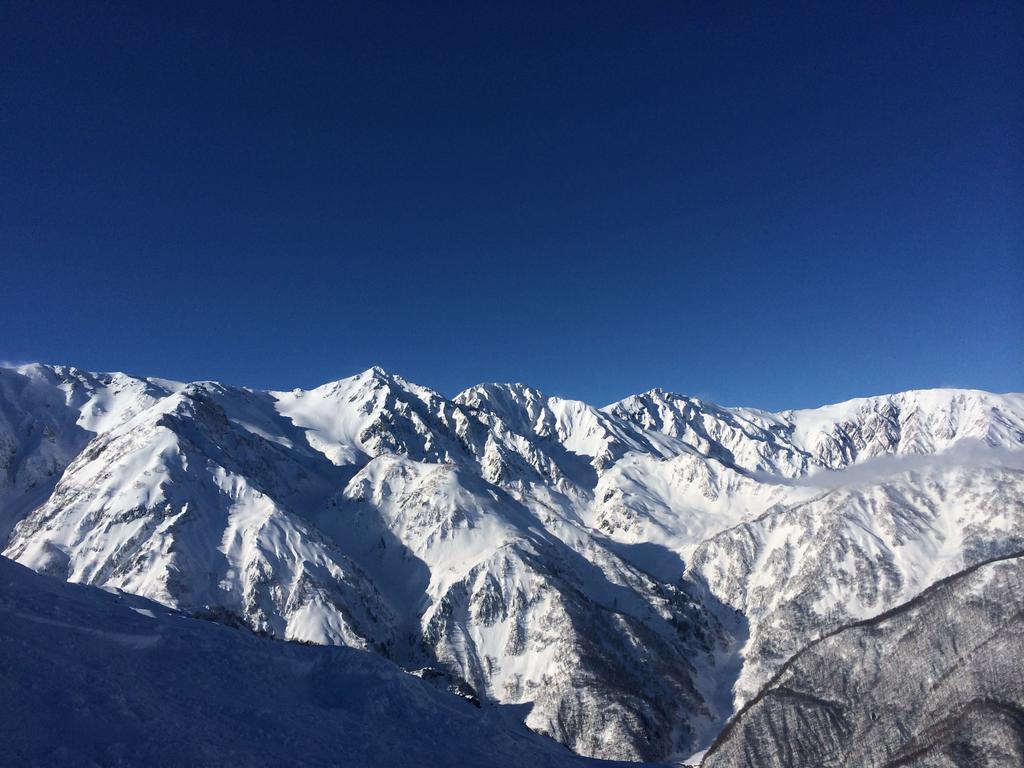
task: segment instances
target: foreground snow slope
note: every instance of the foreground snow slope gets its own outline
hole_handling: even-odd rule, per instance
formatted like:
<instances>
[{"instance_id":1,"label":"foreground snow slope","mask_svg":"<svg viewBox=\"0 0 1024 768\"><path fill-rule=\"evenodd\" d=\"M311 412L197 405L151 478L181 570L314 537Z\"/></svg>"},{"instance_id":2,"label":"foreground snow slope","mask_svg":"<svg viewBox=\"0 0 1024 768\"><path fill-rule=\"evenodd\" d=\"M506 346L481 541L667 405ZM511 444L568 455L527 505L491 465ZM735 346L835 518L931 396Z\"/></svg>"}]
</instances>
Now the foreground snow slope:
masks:
<instances>
[{"instance_id":1,"label":"foreground snow slope","mask_svg":"<svg viewBox=\"0 0 1024 768\"><path fill-rule=\"evenodd\" d=\"M377 766L414 765L449 766L580 766L594 764L524 729L494 706L476 708L465 700L431 686L375 654L344 648L285 643L206 621L188 618L149 601L62 582L38 575L6 558L0 558L0 733L4 764L48 766L90 765Z\"/></svg>"},{"instance_id":2,"label":"foreground snow slope","mask_svg":"<svg viewBox=\"0 0 1024 768\"><path fill-rule=\"evenodd\" d=\"M517 384L482 384L450 398L377 368L308 391L262 392L209 382L185 384L34 364L0 371L0 521L9 531L2 552L30 567L68 580L122 589L176 608L242 624L280 638L374 650L409 668L434 665L468 682L487 700L520 705L530 727L586 755L620 759L684 758L708 745L733 711L802 646L843 623L879 614L964 566L1019 546L1024 523L1024 397L963 390L933 390L867 398L814 410L777 413L731 408L655 390L600 409Z\"/></svg>"}]
</instances>

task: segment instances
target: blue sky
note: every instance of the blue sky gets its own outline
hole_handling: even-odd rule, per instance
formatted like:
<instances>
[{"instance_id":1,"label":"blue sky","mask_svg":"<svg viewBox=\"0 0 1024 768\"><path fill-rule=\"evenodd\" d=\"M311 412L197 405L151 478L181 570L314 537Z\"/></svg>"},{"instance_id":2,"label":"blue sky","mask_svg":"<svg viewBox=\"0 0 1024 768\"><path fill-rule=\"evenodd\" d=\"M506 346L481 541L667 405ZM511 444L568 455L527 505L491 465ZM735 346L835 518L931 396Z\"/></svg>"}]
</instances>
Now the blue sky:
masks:
<instances>
[{"instance_id":1,"label":"blue sky","mask_svg":"<svg viewBox=\"0 0 1024 768\"><path fill-rule=\"evenodd\" d=\"M736 404L776 408L810 406L860 395L936 385L1024 391L1024 185L1021 5L1012 3L745 4L643 3L416 3L247 4L10 2L0 8L0 360L38 360L184 379L210 378L257 387L311 386L379 364L448 394L483 380L524 380L547 391L601 403L656 386Z\"/></svg>"}]
</instances>

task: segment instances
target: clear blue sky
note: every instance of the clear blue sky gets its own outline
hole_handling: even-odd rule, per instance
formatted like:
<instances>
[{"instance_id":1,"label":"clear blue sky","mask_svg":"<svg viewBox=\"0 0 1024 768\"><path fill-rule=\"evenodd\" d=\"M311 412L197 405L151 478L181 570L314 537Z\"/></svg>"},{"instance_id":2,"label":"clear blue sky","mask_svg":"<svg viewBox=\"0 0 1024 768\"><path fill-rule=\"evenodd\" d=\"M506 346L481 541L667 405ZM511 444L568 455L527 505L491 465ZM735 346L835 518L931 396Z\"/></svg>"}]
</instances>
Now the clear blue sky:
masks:
<instances>
[{"instance_id":1,"label":"clear blue sky","mask_svg":"<svg viewBox=\"0 0 1024 768\"><path fill-rule=\"evenodd\" d=\"M427 3L1 2L0 16L0 360L38 360L183 379L210 378L257 387L311 386L378 364L449 394L481 380L520 380L554 393L601 403L656 386L736 404L775 408L809 406L860 395L935 385L1024 391L1024 66L1021 3L717 3L653 2Z\"/></svg>"}]
</instances>

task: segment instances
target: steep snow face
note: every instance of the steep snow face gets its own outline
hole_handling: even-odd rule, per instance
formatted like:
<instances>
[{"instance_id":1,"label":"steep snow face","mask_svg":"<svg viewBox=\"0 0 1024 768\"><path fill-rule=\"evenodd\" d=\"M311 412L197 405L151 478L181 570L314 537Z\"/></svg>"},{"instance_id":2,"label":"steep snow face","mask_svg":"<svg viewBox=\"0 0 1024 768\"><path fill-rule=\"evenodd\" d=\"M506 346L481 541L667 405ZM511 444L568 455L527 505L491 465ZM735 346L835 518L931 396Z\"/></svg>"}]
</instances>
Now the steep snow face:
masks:
<instances>
[{"instance_id":1,"label":"steep snow face","mask_svg":"<svg viewBox=\"0 0 1024 768\"><path fill-rule=\"evenodd\" d=\"M619 541L633 543L651 542L677 550L687 556L698 543L730 526L755 516L775 503L788 499L795 499L810 492L787 484L760 481L729 465L687 450L667 460L641 453L630 453L600 477L587 518L589 525Z\"/></svg>"},{"instance_id":2,"label":"steep snow face","mask_svg":"<svg viewBox=\"0 0 1024 768\"><path fill-rule=\"evenodd\" d=\"M402 568L387 552L386 542L390 537L400 542L399 556L407 561L414 559L427 564L430 578L422 587L428 598L437 598L449 587L452 580L519 536L516 521L504 508L498 489L491 488L455 465L420 463L398 455L384 455L368 463L347 485L333 505L337 512L336 525L339 537L357 529L370 546L378 550L376 559L365 547L361 553L367 562L380 558L385 564L379 571L384 578L387 571ZM323 528L331 527L331 521L323 521ZM408 609L417 607L403 602Z\"/></svg>"},{"instance_id":3,"label":"steep snow face","mask_svg":"<svg viewBox=\"0 0 1024 768\"><path fill-rule=\"evenodd\" d=\"M248 766L339 765L367 766L424 765L460 768L467 765L568 767L597 765L529 732L496 706L478 708L409 674L380 656L355 650L278 642L243 631L189 618L142 599L51 580L0 557L0 697L17 705L0 707L5 762L15 765L144 765L183 766L231 764Z\"/></svg>"},{"instance_id":4,"label":"steep snow face","mask_svg":"<svg viewBox=\"0 0 1024 768\"><path fill-rule=\"evenodd\" d=\"M639 451L667 457L679 449L678 443L659 433L636 429L632 424L614 418L583 402L545 396L536 390L521 384L483 384L466 390L456 396L455 401L470 408L491 414L501 421L513 432L557 451L570 464L562 469L580 485L591 486L596 478L594 471L604 470L630 451Z\"/></svg>"},{"instance_id":5,"label":"steep snow face","mask_svg":"<svg viewBox=\"0 0 1024 768\"><path fill-rule=\"evenodd\" d=\"M936 389L857 399L816 409L790 411L774 414L747 408L727 408L659 390L627 398L604 409L608 414L646 428L678 438L698 452L744 471L793 478L824 469L839 469L881 455L938 454L966 440L981 441L990 446L1024 446L1024 395L999 395L973 390Z\"/></svg>"},{"instance_id":6,"label":"steep snow face","mask_svg":"<svg viewBox=\"0 0 1024 768\"><path fill-rule=\"evenodd\" d=\"M377 368L309 391L262 392L211 383L182 384L42 366L0 372L0 516L12 530L4 552L31 567L75 581L114 587L285 638L374 649L412 668L439 667L454 687L470 684L485 700L530 705L529 725L585 754L621 758L685 758L707 746L733 710L805 643L845 622L876 615L964 565L1021 543L1024 397L951 390L912 392L781 414L720 406L656 390L600 409L517 385L480 384L450 399Z\"/></svg>"},{"instance_id":7,"label":"steep snow face","mask_svg":"<svg viewBox=\"0 0 1024 768\"><path fill-rule=\"evenodd\" d=\"M819 409L772 414L751 409L727 408L656 390L607 406L605 412L636 427L669 435L685 444L669 457L636 451L622 458L600 477L586 517L588 524L625 543L657 542L689 556L697 545L725 529L755 517L777 504L797 505L824 489L877 475L876 470L861 471L860 466L884 457L937 456L964 448L969 454L979 447L1024 449L1024 397L963 390L932 390L861 399ZM841 471L857 469L848 476Z\"/></svg>"},{"instance_id":8,"label":"steep snow face","mask_svg":"<svg viewBox=\"0 0 1024 768\"><path fill-rule=\"evenodd\" d=\"M123 374L94 374L63 366L34 365L0 369L0 539L6 539L15 523L34 506L44 502L67 465L96 434L110 429L149 407L183 385L162 380L134 378Z\"/></svg>"},{"instance_id":9,"label":"steep snow face","mask_svg":"<svg viewBox=\"0 0 1024 768\"><path fill-rule=\"evenodd\" d=\"M451 586L429 614L424 636L437 659L460 672L495 699L512 703L533 702L527 722L537 732L548 734L578 752L604 758L656 759L691 743L702 724L723 713L711 712L695 680L695 666L707 666L713 639L707 636L708 617L685 595L677 590L636 583L635 590L606 582L568 554L531 542L503 547Z\"/></svg>"},{"instance_id":10,"label":"steep snow face","mask_svg":"<svg viewBox=\"0 0 1024 768\"><path fill-rule=\"evenodd\" d=\"M696 453L748 472L763 472L790 477L806 473L811 465L811 459L793 439L794 427L789 421L774 414L747 408L725 408L699 400L655 389L644 394L629 397L604 409L606 413L647 430L668 435L693 448Z\"/></svg>"},{"instance_id":11,"label":"steep snow face","mask_svg":"<svg viewBox=\"0 0 1024 768\"><path fill-rule=\"evenodd\" d=\"M814 459L816 464L831 469L839 469L854 463L885 455L928 455L946 451L964 441L979 441L991 447L1021 447L1024 443L1024 398L1020 395L998 395L972 390L937 389L905 392L893 395L858 399L813 410L790 411L779 415L793 425L794 438Z\"/></svg>"},{"instance_id":12,"label":"steep snow face","mask_svg":"<svg viewBox=\"0 0 1024 768\"><path fill-rule=\"evenodd\" d=\"M300 495L298 486L310 474L292 453L231 423L204 386L191 385L93 440L70 464L49 499L16 527L7 547L8 555L35 569L73 581L119 588L175 607L232 615L258 629L284 638L384 649L390 644L392 618L373 587L354 563L288 509L284 500Z\"/></svg>"},{"instance_id":13,"label":"steep snow face","mask_svg":"<svg viewBox=\"0 0 1024 768\"><path fill-rule=\"evenodd\" d=\"M697 678L697 669L715 665L715 649L727 639L717 621L677 586L661 584L628 565L585 531L564 520L542 522L527 503L451 464L428 465L397 456L379 456L358 472L325 516L324 528L360 532L347 538L358 559L380 583L390 583L387 599L419 623L403 627L416 639L411 661L432 660L455 672L488 698L505 703L533 703L527 723L582 753L607 758L657 758L686 745L727 715Z\"/></svg>"},{"instance_id":14,"label":"steep snow face","mask_svg":"<svg viewBox=\"0 0 1024 768\"><path fill-rule=\"evenodd\" d=\"M1024 558L1018 554L959 573L885 616L842 629L807 647L792 659L735 720L707 754L702 765L711 768L820 768L850 766L1015 766L1024 763L1024 630Z\"/></svg>"}]
</instances>

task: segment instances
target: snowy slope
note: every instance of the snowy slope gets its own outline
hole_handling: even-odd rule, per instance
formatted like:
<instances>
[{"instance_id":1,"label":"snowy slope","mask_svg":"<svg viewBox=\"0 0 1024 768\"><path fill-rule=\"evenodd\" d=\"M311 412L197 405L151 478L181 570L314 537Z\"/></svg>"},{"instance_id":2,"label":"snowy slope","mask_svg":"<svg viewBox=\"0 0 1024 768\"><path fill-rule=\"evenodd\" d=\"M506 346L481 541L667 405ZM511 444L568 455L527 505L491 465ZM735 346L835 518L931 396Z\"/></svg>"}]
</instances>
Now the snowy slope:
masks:
<instances>
[{"instance_id":1,"label":"snowy slope","mask_svg":"<svg viewBox=\"0 0 1024 768\"><path fill-rule=\"evenodd\" d=\"M89 765L378 766L413 765L450 766L580 766L594 764L515 725L514 718L492 706L479 707L413 677L378 655L354 650L279 642L209 622L191 619L140 599L64 583L35 574L5 558L0 558L0 712L3 764L47 766Z\"/></svg>"},{"instance_id":2,"label":"snowy slope","mask_svg":"<svg viewBox=\"0 0 1024 768\"><path fill-rule=\"evenodd\" d=\"M781 414L721 406L657 390L600 409L516 384L483 384L450 398L377 368L308 391L262 392L209 382L182 384L45 366L0 370L0 516L10 531L3 553L37 570L78 582L120 588L176 608L248 626L276 637L375 650L409 668L440 666L493 702L528 705L527 723L583 754L622 759L683 758L707 746L732 712L788 658L820 634L850 620L877 615L965 565L1021 544L1024 397L955 390L912 392Z\"/></svg>"},{"instance_id":3,"label":"snowy slope","mask_svg":"<svg viewBox=\"0 0 1024 768\"><path fill-rule=\"evenodd\" d=\"M97 437L71 462L49 499L18 526L9 543L9 555L38 570L79 582L115 587L182 609L213 611L239 617L255 628L286 638L363 647L386 647L391 639L391 615L356 565L285 505L313 481L302 455L233 425L205 385L190 385Z\"/></svg>"},{"instance_id":4,"label":"snowy slope","mask_svg":"<svg viewBox=\"0 0 1024 768\"><path fill-rule=\"evenodd\" d=\"M0 369L0 538L6 538L14 524L35 505L44 502L67 465L94 435L111 428L149 407L183 385L162 380L133 378L122 374L94 374L63 366L33 365Z\"/></svg>"}]
</instances>

